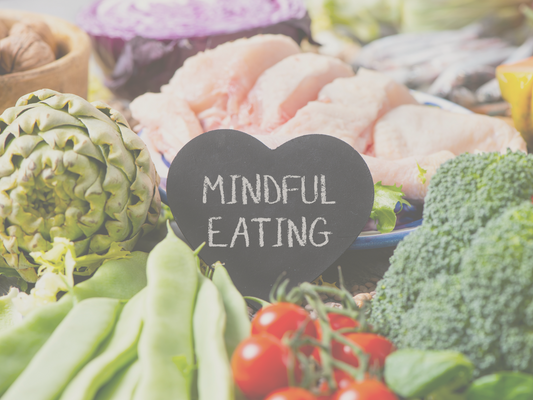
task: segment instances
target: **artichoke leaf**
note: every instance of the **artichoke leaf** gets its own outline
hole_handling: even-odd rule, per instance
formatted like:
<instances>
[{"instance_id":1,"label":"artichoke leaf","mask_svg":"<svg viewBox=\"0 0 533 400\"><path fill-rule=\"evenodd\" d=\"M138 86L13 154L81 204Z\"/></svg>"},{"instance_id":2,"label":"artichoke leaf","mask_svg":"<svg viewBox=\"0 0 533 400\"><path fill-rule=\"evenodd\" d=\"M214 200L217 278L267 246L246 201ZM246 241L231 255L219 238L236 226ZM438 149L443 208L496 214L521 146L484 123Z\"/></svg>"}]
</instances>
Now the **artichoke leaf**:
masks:
<instances>
[{"instance_id":1,"label":"artichoke leaf","mask_svg":"<svg viewBox=\"0 0 533 400\"><path fill-rule=\"evenodd\" d=\"M89 202L90 210L79 219L81 229L87 237L94 235L103 225L105 220L105 214L104 210L107 199L107 196L102 187L101 176L87 191L85 195L86 200Z\"/></svg>"},{"instance_id":2,"label":"artichoke leaf","mask_svg":"<svg viewBox=\"0 0 533 400\"><path fill-rule=\"evenodd\" d=\"M140 168L143 173L147 173L151 172L154 176L150 177L154 179L156 174L154 170L150 168L151 162L150 154L143 141L133 132L131 130L120 127L121 132L123 136L124 143L126 147L129 151L140 151L135 159L135 164Z\"/></svg>"},{"instance_id":3,"label":"artichoke leaf","mask_svg":"<svg viewBox=\"0 0 533 400\"><path fill-rule=\"evenodd\" d=\"M104 155L108 162L125 172L129 181L133 181L135 174L135 166L132 154L128 151L127 151L121 138L117 131L120 132L116 125L113 127L97 119L93 118L80 117L80 119L85 125L87 127L88 133L93 143L102 146Z\"/></svg>"},{"instance_id":4,"label":"artichoke leaf","mask_svg":"<svg viewBox=\"0 0 533 400\"><path fill-rule=\"evenodd\" d=\"M73 152L89 157L104 163L106 162L100 150L89 138L85 130L81 128L70 126L62 126L40 133L40 136L47 142L50 147L55 148L65 149L69 141L73 144Z\"/></svg>"},{"instance_id":5,"label":"artichoke leaf","mask_svg":"<svg viewBox=\"0 0 533 400\"><path fill-rule=\"evenodd\" d=\"M83 127L82 123L74 117L66 113L47 106L40 107L34 107L19 115L10 125L19 130L20 134L24 133L28 135L32 134L37 130L42 132L58 126L69 125Z\"/></svg>"},{"instance_id":6,"label":"artichoke leaf","mask_svg":"<svg viewBox=\"0 0 533 400\"><path fill-rule=\"evenodd\" d=\"M0 116L0 130L2 130L2 124L5 128L12 123L19 115L23 113L27 110L33 108L37 106L36 104L24 104L26 105L14 106L16 107L7 108Z\"/></svg>"},{"instance_id":7,"label":"artichoke leaf","mask_svg":"<svg viewBox=\"0 0 533 400\"><path fill-rule=\"evenodd\" d=\"M129 129L130 129L130 127L126 119L120 113L115 110L110 108L108 105L101 101L96 101L92 103L96 108L104 114L108 116L115 123L123 125Z\"/></svg>"},{"instance_id":8,"label":"artichoke leaf","mask_svg":"<svg viewBox=\"0 0 533 400\"><path fill-rule=\"evenodd\" d=\"M129 188L126 184L128 181L126 176L123 171L109 163L108 163L105 178L102 185L104 190L109 194L105 209L105 211L109 217L117 219L116 217L116 213L120 213L124 211L130 202L131 193Z\"/></svg>"},{"instance_id":9,"label":"artichoke leaf","mask_svg":"<svg viewBox=\"0 0 533 400\"><path fill-rule=\"evenodd\" d=\"M154 184L146 174L139 173L130 188L133 198L137 200L136 203L130 203L127 212L129 217L132 222L134 231L139 230L144 221L143 217L148 213L151 205L151 192L150 188L153 188Z\"/></svg>"}]
</instances>

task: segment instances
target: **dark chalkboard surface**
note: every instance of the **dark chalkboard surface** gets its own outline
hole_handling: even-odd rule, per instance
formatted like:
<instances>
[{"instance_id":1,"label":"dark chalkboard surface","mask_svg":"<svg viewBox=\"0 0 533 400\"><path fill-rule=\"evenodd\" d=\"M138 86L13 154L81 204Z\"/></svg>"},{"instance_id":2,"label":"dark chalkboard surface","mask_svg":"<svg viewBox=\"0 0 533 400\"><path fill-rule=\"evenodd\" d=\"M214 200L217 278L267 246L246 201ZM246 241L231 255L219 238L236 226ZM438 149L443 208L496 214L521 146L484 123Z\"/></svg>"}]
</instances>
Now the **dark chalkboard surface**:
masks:
<instances>
[{"instance_id":1,"label":"dark chalkboard surface","mask_svg":"<svg viewBox=\"0 0 533 400\"><path fill-rule=\"evenodd\" d=\"M368 219L372 209L374 193L370 171L362 158L351 146L336 138L325 135L308 135L296 138L272 150L255 138L243 132L225 129L207 132L188 142L177 155L170 168L167 184L169 205L181 230L193 248L207 242L199 255L208 265L220 260L224 263L241 294L267 298L272 285L284 270L293 285L315 279L341 255L358 236Z\"/></svg>"}]
</instances>

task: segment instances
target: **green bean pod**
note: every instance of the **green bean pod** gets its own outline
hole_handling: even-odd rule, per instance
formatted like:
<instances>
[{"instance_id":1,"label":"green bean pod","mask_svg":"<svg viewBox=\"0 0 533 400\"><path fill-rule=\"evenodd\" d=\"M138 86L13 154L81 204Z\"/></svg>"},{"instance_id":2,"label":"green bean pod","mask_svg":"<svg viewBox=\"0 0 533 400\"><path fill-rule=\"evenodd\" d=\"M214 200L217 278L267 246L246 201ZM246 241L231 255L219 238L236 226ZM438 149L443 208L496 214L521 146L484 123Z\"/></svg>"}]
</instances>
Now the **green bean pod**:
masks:
<instances>
[{"instance_id":1,"label":"green bean pod","mask_svg":"<svg viewBox=\"0 0 533 400\"><path fill-rule=\"evenodd\" d=\"M92 400L99 389L117 373L122 368L137 357L137 346L138 340L142 327L142 316L141 312L144 300L145 289L143 289L126 304L120 316L109 341L101 353L87 364L74 378L66 388L61 397L61 400Z\"/></svg>"},{"instance_id":2,"label":"green bean pod","mask_svg":"<svg viewBox=\"0 0 533 400\"><path fill-rule=\"evenodd\" d=\"M0 333L0 385L0 396L2 396L9 387L29 364L32 359L73 307L73 298L67 294L56 303L46 305L34 311L16 325ZM87 298L96 297L107 297L121 299L129 299L146 286L146 271L147 253L133 252L130 259L112 260L105 263L99 268L91 278L75 286L74 291L76 299L80 301Z\"/></svg>"},{"instance_id":3,"label":"green bean pod","mask_svg":"<svg viewBox=\"0 0 533 400\"><path fill-rule=\"evenodd\" d=\"M102 297L129 300L145 287L147 283L146 268L148 253L138 252L132 252L128 258L111 260L104 263L95 273L91 278L75 286L73 291L76 299L80 301L87 298L98 297Z\"/></svg>"},{"instance_id":4,"label":"green bean pod","mask_svg":"<svg viewBox=\"0 0 533 400\"><path fill-rule=\"evenodd\" d=\"M224 334L224 338L228 355L230 359L235 349L239 343L250 335L251 327L246 303L243 297L234 285L225 267L221 263L216 263L212 280L219 292L222 299L226 315L226 326Z\"/></svg>"},{"instance_id":5,"label":"green bean pod","mask_svg":"<svg viewBox=\"0 0 533 400\"><path fill-rule=\"evenodd\" d=\"M120 371L99 391L94 399L97 400L131 400L133 397L135 389L139 381L141 373L140 362L136 359L133 363L129 364Z\"/></svg>"},{"instance_id":6,"label":"green bean pod","mask_svg":"<svg viewBox=\"0 0 533 400\"><path fill-rule=\"evenodd\" d=\"M195 350L197 363L197 381L199 400L233 400L235 396L235 391L230 364L224 340L224 334L226 323L226 315L221 296L212 281L203 276L198 271L199 279L199 287L193 319L193 326Z\"/></svg>"},{"instance_id":7,"label":"green bean pod","mask_svg":"<svg viewBox=\"0 0 533 400\"><path fill-rule=\"evenodd\" d=\"M122 301L115 299L95 298L80 302L59 325L50 338L31 361L27 367L3 396L1 400L19 400L23 399L40 400L53 400L57 399L69 382L84 365L93 357L99 346L106 338L112 330L123 305Z\"/></svg>"},{"instance_id":8,"label":"green bean pod","mask_svg":"<svg viewBox=\"0 0 533 400\"><path fill-rule=\"evenodd\" d=\"M59 302L46 305L28 315L23 321L9 329L0 333L0 396L3 395L10 386L24 370L33 358L49 338L61 322L67 315L73 307L72 299L65 296Z\"/></svg>"},{"instance_id":9,"label":"green bean pod","mask_svg":"<svg viewBox=\"0 0 533 400\"><path fill-rule=\"evenodd\" d=\"M170 228L167 237L155 247L149 255L147 265L147 274L148 282L144 312L144 325L139 342L138 352L142 373L134 398L138 400L184 400L190 398L191 388L191 380L179 370L174 361L176 357L182 357L189 366L194 364L192 320L198 282L196 262L193 253L187 245L175 236Z\"/></svg>"}]
</instances>

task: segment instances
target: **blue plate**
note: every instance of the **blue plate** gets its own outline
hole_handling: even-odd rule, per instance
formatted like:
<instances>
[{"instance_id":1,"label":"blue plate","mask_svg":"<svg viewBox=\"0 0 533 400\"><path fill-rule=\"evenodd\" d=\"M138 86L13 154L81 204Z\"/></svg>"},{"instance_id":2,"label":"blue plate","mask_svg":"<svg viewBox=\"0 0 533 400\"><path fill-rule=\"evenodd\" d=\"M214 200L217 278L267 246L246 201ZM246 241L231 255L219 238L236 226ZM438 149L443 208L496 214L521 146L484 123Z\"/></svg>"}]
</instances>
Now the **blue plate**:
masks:
<instances>
[{"instance_id":1,"label":"blue plate","mask_svg":"<svg viewBox=\"0 0 533 400\"><path fill-rule=\"evenodd\" d=\"M402 239L415 230L422 224L422 212L423 206L405 207L398 215L398 220L395 228L392 232L383 234L379 232L369 224L365 227L363 231L353 244L350 246L349 250L357 250L383 248L396 246ZM436 107L456 113L469 114L471 111L456 104L446 100L424 93L411 90L411 93L419 103L427 106ZM150 152L157 171L161 177L161 183L160 192L162 201L166 204L168 204L166 192L166 177L170 163L147 142L147 146ZM144 133L142 131L138 134L142 138Z\"/></svg>"}]
</instances>

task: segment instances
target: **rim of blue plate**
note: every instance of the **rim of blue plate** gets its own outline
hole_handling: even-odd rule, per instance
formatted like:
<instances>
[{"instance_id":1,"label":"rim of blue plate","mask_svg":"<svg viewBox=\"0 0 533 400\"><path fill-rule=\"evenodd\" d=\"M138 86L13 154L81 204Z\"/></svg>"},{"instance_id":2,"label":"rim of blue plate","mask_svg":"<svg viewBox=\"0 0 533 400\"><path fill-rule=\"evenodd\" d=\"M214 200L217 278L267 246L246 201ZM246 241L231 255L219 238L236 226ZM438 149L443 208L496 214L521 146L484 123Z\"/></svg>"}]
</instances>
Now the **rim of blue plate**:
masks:
<instances>
[{"instance_id":1,"label":"rim of blue plate","mask_svg":"<svg viewBox=\"0 0 533 400\"><path fill-rule=\"evenodd\" d=\"M396 226L392 232L386 233L381 233L377 231L363 231L360 235L347 250L364 250L391 247L395 246L409 234L416 230L422 224L423 220L421 217L420 219L401 225ZM411 93L420 104L434 107L438 107L449 111L464 114L473 112L459 105L444 99L414 90L410 90ZM159 190L162 202L168 205L168 201L166 192L164 188L159 187ZM170 168L170 163L160 154L160 159L166 168ZM162 182L166 187L166 178Z\"/></svg>"}]
</instances>

